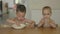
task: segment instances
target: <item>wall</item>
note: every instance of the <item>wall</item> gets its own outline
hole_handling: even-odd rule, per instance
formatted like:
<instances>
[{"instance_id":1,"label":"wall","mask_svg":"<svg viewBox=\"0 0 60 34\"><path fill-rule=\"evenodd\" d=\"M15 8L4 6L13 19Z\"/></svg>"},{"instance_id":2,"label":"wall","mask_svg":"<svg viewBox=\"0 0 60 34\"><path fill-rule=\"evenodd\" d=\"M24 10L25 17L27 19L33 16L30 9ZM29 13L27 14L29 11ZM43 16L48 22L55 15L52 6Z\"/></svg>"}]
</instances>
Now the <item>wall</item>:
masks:
<instances>
[{"instance_id":1,"label":"wall","mask_svg":"<svg viewBox=\"0 0 60 34\"><path fill-rule=\"evenodd\" d=\"M42 7L47 6L51 6L53 10L54 9L60 9L60 0L29 0L29 4L31 9L42 9Z\"/></svg>"}]
</instances>

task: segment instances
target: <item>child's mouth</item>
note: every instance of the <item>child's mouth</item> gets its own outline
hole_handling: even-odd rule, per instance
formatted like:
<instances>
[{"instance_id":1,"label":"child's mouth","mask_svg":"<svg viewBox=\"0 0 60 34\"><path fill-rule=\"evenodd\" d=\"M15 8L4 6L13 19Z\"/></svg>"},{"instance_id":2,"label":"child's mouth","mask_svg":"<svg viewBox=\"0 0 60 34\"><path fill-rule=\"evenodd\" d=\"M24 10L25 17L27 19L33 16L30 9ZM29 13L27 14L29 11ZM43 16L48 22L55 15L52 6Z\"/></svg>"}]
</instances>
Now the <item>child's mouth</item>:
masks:
<instances>
[{"instance_id":1,"label":"child's mouth","mask_svg":"<svg viewBox=\"0 0 60 34\"><path fill-rule=\"evenodd\" d=\"M21 21L22 21L26 18L17 18Z\"/></svg>"}]
</instances>

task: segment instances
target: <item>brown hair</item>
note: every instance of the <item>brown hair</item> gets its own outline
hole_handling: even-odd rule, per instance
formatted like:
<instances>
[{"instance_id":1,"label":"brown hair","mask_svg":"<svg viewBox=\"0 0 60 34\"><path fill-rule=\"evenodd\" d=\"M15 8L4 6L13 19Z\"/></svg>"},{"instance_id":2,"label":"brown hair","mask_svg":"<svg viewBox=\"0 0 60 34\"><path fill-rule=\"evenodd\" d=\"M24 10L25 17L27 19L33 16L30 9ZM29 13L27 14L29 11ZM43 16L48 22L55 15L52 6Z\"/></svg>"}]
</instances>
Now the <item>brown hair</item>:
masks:
<instances>
[{"instance_id":1,"label":"brown hair","mask_svg":"<svg viewBox=\"0 0 60 34\"><path fill-rule=\"evenodd\" d=\"M50 13L52 13L51 8L52 7L46 6L44 7L43 7L42 11L42 15L45 9L50 9Z\"/></svg>"},{"instance_id":2,"label":"brown hair","mask_svg":"<svg viewBox=\"0 0 60 34\"><path fill-rule=\"evenodd\" d=\"M26 14L26 7L24 5L20 4L16 4L17 8L16 6L16 12L20 12L18 11L22 12L25 12Z\"/></svg>"}]
</instances>

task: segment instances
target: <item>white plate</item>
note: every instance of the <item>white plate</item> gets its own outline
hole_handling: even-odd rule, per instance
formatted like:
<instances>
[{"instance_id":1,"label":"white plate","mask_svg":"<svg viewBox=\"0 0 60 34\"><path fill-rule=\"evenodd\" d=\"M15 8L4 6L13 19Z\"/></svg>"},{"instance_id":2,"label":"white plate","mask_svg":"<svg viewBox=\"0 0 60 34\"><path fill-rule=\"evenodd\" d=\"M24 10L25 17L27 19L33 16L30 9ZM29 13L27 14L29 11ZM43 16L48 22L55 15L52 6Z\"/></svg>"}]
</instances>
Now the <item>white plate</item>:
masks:
<instances>
[{"instance_id":1,"label":"white plate","mask_svg":"<svg viewBox=\"0 0 60 34\"><path fill-rule=\"evenodd\" d=\"M20 26L18 26L15 24L14 24L11 26L15 29L23 29L23 28L27 26L24 24L20 24Z\"/></svg>"}]
</instances>

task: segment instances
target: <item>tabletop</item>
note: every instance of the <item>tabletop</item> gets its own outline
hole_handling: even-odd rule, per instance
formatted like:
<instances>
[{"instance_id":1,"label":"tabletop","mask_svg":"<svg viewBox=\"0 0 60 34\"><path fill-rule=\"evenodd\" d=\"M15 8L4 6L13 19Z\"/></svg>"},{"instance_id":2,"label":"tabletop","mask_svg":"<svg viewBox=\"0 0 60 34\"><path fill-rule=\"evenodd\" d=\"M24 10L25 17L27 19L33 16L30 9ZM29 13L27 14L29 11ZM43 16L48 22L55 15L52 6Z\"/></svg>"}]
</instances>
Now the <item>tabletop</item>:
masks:
<instances>
[{"instance_id":1,"label":"tabletop","mask_svg":"<svg viewBox=\"0 0 60 34\"><path fill-rule=\"evenodd\" d=\"M56 28L57 29L47 28L27 28L19 30L18 30L11 28L1 28L0 26L0 34L60 34L60 27Z\"/></svg>"}]
</instances>

